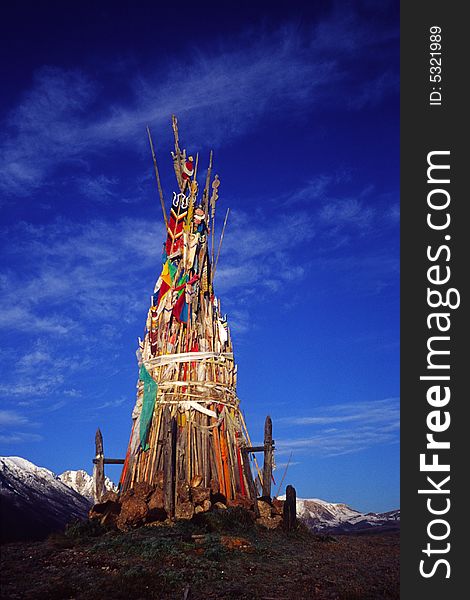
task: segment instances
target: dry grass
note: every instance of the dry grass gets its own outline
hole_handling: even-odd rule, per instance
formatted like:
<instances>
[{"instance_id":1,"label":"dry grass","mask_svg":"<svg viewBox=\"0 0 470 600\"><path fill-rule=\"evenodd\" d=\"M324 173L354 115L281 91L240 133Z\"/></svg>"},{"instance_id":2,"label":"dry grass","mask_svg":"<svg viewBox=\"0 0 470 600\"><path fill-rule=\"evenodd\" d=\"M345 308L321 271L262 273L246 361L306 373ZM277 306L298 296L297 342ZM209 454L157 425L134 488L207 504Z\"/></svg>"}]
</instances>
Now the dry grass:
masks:
<instances>
[{"instance_id":1,"label":"dry grass","mask_svg":"<svg viewBox=\"0 0 470 600\"><path fill-rule=\"evenodd\" d=\"M191 589L188 599L259 600L293 599L366 600L399 600L399 534L395 532L368 535L316 536L303 529L289 535L280 531L261 531L239 515L235 514L226 522L208 519L195 523L179 523L172 527L146 527L125 534L112 531L97 531L85 525L72 528L65 534L57 534L43 542L6 544L2 548L2 598L13 600L58 600L183 599L186 588Z\"/></svg>"}]
</instances>

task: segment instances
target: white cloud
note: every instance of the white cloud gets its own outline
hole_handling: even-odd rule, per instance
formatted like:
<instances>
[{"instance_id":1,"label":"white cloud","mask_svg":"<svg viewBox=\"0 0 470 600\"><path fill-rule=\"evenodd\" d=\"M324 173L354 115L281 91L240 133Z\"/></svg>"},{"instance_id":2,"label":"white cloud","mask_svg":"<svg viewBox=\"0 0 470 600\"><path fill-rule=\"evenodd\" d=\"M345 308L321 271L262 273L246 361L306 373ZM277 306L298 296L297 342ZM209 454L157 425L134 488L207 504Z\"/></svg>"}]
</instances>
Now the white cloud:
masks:
<instances>
[{"instance_id":1,"label":"white cloud","mask_svg":"<svg viewBox=\"0 0 470 600\"><path fill-rule=\"evenodd\" d=\"M338 404L329 406L320 406L316 415L303 415L280 418L277 422L282 427L290 428L295 427L299 435L295 437L281 437L276 440L276 447L281 455L293 451L300 453L316 454L322 456L331 457L360 452L375 445L399 443L399 398L388 398L382 400L366 402ZM305 435L306 428L313 429L312 433ZM329 425L334 425L334 427L324 427Z\"/></svg>"},{"instance_id":2,"label":"white cloud","mask_svg":"<svg viewBox=\"0 0 470 600\"><path fill-rule=\"evenodd\" d=\"M20 432L6 432L4 433L0 432L0 443L9 444L19 444L29 442L38 442L43 440L43 436L36 434Z\"/></svg>"},{"instance_id":3,"label":"white cloud","mask_svg":"<svg viewBox=\"0 0 470 600\"><path fill-rule=\"evenodd\" d=\"M33 377L9 384L4 384L0 385L0 396L12 398L19 398L18 403L19 406L29 406L34 398L39 398L47 395L56 390L58 386L64 382L64 376L62 375L49 373L45 371L37 372L37 377Z\"/></svg>"},{"instance_id":4,"label":"white cloud","mask_svg":"<svg viewBox=\"0 0 470 600\"><path fill-rule=\"evenodd\" d=\"M269 112L270 118L282 118L286 111L310 111L316 106L336 101L342 83L358 88L359 93L350 92L356 99L351 108L361 108L369 102L375 103L394 90L394 77L381 71L365 80L360 78L361 72L356 69L352 78L350 56L353 47L355 61L360 61L362 53L368 53L370 70L372 46L383 43L383 35L372 35L367 23L367 37L360 34L366 25L348 9L341 15L334 13L314 27L300 29L294 25L284 27L272 33L254 29L238 37L216 41L209 51L193 52L191 57L185 56L168 60L145 73L139 71L131 81L123 78L126 100L116 98L106 110L102 108L109 96L103 71L99 83L84 69L66 70L50 65L36 71L32 85L6 119L6 132L0 145L0 159L3 166L0 184L8 193L24 196L44 183L45 178L60 166L71 162L86 169L91 156L97 152L107 151L117 142L143 149L145 125L163 126L174 112L184 119L187 134L204 140L207 146L238 137ZM103 175L93 179L84 177L83 184L89 194L102 200L113 195L113 180Z\"/></svg>"},{"instance_id":5,"label":"white cloud","mask_svg":"<svg viewBox=\"0 0 470 600\"><path fill-rule=\"evenodd\" d=\"M37 427L37 423L32 422L29 418L15 410L2 410L0 412L0 443L12 444L33 441L40 441L43 437L38 434L21 431L17 430L26 428Z\"/></svg>"},{"instance_id":6,"label":"white cloud","mask_svg":"<svg viewBox=\"0 0 470 600\"><path fill-rule=\"evenodd\" d=\"M125 397L122 397L115 400L109 401L95 407L93 408L96 410L100 410L110 408L116 408L122 406L124 403L129 402L129 398Z\"/></svg>"},{"instance_id":7,"label":"white cloud","mask_svg":"<svg viewBox=\"0 0 470 600\"><path fill-rule=\"evenodd\" d=\"M399 404L397 398L388 398L381 400L368 402L350 403L332 405L327 407L320 407L321 415L310 416L306 415L286 417L282 418L281 422L297 425L321 425L359 421L364 424L377 423L382 423L390 421L399 422Z\"/></svg>"},{"instance_id":8,"label":"white cloud","mask_svg":"<svg viewBox=\"0 0 470 600\"><path fill-rule=\"evenodd\" d=\"M23 415L21 415L14 411L8 410L0 410L0 427L10 426L14 426L28 424L29 420Z\"/></svg>"}]
</instances>

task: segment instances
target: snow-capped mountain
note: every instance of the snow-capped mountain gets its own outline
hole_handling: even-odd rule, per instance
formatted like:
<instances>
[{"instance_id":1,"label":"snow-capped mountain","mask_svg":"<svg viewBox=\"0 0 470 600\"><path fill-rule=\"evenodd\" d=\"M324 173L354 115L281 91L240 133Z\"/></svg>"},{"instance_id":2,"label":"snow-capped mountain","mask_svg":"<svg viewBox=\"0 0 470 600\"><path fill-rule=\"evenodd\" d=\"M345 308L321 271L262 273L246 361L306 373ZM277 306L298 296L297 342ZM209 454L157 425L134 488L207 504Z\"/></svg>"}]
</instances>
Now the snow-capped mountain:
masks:
<instances>
[{"instance_id":1,"label":"snow-capped mountain","mask_svg":"<svg viewBox=\"0 0 470 600\"><path fill-rule=\"evenodd\" d=\"M93 502L93 478L85 470L67 470L58 476L58 479L66 485ZM117 488L113 482L107 477L105 477L105 489L111 491L117 491Z\"/></svg>"},{"instance_id":2,"label":"snow-capped mountain","mask_svg":"<svg viewBox=\"0 0 470 600\"><path fill-rule=\"evenodd\" d=\"M52 531L63 528L70 521L86 517L91 504L90 500L77 492L62 481L49 469L37 466L24 458L16 457L0 457L0 476L1 532L2 540L35 539L43 538Z\"/></svg>"},{"instance_id":3,"label":"snow-capped mountain","mask_svg":"<svg viewBox=\"0 0 470 600\"><path fill-rule=\"evenodd\" d=\"M307 499L297 498L297 516L302 521L313 531L332 532L344 532L364 530L376 527L398 528L400 521L400 509L383 513L363 513L354 509L343 503L333 503L318 499ZM281 495L280 500L286 497Z\"/></svg>"}]
</instances>

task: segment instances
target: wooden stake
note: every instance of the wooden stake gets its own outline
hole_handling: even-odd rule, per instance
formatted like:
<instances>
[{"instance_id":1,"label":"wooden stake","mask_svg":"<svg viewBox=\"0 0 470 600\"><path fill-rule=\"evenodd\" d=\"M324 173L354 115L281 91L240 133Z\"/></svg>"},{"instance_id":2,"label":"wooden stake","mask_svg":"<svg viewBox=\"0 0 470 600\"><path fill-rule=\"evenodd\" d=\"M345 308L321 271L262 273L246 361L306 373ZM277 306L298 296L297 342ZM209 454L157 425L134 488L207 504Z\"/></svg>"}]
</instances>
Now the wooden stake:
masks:
<instances>
[{"instance_id":1,"label":"wooden stake","mask_svg":"<svg viewBox=\"0 0 470 600\"><path fill-rule=\"evenodd\" d=\"M175 475L176 463L175 459L176 441L176 431L177 431L175 418L171 416L171 412L168 408L166 411L166 442L164 468L164 491L165 509L170 518L174 518L175 504Z\"/></svg>"},{"instance_id":2,"label":"wooden stake","mask_svg":"<svg viewBox=\"0 0 470 600\"><path fill-rule=\"evenodd\" d=\"M162 188L158 169L156 157L151 136L149 127L147 125L147 131L151 150L154 166L160 200L165 224L165 228L168 229L168 222L166 213L164 200Z\"/></svg>"},{"instance_id":3,"label":"wooden stake","mask_svg":"<svg viewBox=\"0 0 470 600\"><path fill-rule=\"evenodd\" d=\"M194 169L192 182L188 182L189 188L189 197L187 213L186 221L185 226L185 231L192 233L192 223L194 211L194 207L197 195L197 181L196 181L198 165L198 152L196 155L195 167Z\"/></svg>"},{"instance_id":4,"label":"wooden stake","mask_svg":"<svg viewBox=\"0 0 470 600\"><path fill-rule=\"evenodd\" d=\"M273 449L272 428L272 421L270 416L267 416L265 421L264 438L264 462L263 469L262 492L263 497L270 498L271 494L272 466Z\"/></svg>"},{"instance_id":5,"label":"wooden stake","mask_svg":"<svg viewBox=\"0 0 470 600\"><path fill-rule=\"evenodd\" d=\"M241 451L243 467L245 477L248 488L249 494L254 503L255 512L256 516L259 516L259 510L257 502L257 496L252 474L250 465L249 460L249 453L245 448L241 448Z\"/></svg>"},{"instance_id":6,"label":"wooden stake","mask_svg":"<svg viewBox=\"0 0 470 600\"><path fill-rule=\"evenodd\" d=\"M296 491L294 487L289 484L286 489L286 500L284 504L283 513L283 524L285 529L289 531L297 527L296 509Z\"/></svg>"},{"instance_id":7,"label":"wooden stake","mask_svg":"<svg viewBox=\"0 0 470 600\"><path fill-rule=\"evenodd\" d=\"M214 266L212 276L212 281L214 281L216 269L217 267L221 249L222 244L224 237L226 225L230 210L230 208L228 208L225 217L221 235L218 248L217 255Z\"/></svg>"},{"instance_id":8,"label":"wooden stake","mask_svg":"<svg viewBox=\"0 0 470 600\"><path fill-rule=\"evenodd\" d=\"M105 490L104 460L103 439L100 429L98 427L95 437L95 457L93 473L93 490L95 503L99 503Z\"/></svg>"},{"instance_id":9,"label":"wooden stake","mask_svg":"<svg viewBox=\"0 0 470 600\"><path fill-rule=\"evenodd\" d=\"M180 190L181 193L184 188L182 177L181 168L181 150L180 152L178 133L177 120L175 115L172 115L172 126L174 134L175 144L176 161L176 165L175 172Z\"/></svg>"},{"instance_id":10,"label":"wooden stake","mask_svg":"<svg viewBox=\"0 0 470 600\"><path fill-rule=\"evenodd\" d=\"M284 480L293 455L293 452L291 451L289 458L282 477L280 482L276 493L274 497L276 498L278 497Z\"/></svg>"},{"instance_id":11,"label":"wooden stake","mask_svg":"<svg viewBox=\"0 0 470 600\"><path fill-rule=\"evenodd\" d=\"M208 170L207 171L206 180L203 195L203 207L205 215L205 220L206 224L208 223L209 209L209 190L210 180L212 168L213 155L213 151L211 149L210 153Z\"/></svg>"},{"instance_id":12,"label":"wooden stake","mask_svg":"<svg viewBox=\"0 0 470 600\"><path fill-rule=\"evenodd\" d=\"M214 263L214 248L215 224L216 202L218 198L218 188L220 185L220 180L216 174L214 180L212 183L212 193L210 201L211 207L212 231L212 237L211 260L211 267ZM213 281L213 276L210 280Z\"/></svg>"},{"instance_id":13,"label":"wooden stake","mask_svg":"<svg viewBox=\"0 0 470 600\"><path fill-rule=\"evenodd\" d=\"M209 451L209 434L207 429L202 429L202 457L203 467L204 487L208 487L210 480L210 474ZM203 416L203 424L207 426L209 422L207 416Z\"/></svg>"}]
</instances>

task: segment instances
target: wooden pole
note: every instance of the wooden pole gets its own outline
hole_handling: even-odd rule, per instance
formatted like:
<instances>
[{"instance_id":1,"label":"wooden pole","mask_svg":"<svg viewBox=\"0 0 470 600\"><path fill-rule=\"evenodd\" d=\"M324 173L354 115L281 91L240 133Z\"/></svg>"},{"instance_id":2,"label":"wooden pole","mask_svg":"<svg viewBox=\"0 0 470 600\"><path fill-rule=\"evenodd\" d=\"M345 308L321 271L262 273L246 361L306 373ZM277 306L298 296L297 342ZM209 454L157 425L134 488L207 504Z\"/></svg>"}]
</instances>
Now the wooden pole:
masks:
<instances>
[{"instance_id":1,"label":"wooden pole","mask_svg":"<svg viewBox=\"0 0 470 600\"><path fill-rule=\"evenodd\" d=\"M294 487L289 484L286 489L286 500L284 504L283 511L283 521L284 527L286 531L291 531L297 527L296 506L296 491Z\"/></svg>"},{"instance_id":2,"label":"wooden pole","mask_svg":"<svg viewBox=\"0 0 470 600\"><path fill-rule=\"evenodd\" d=\"M218 263L219 258L222 244L224 238L225 230L230 210L230 208L228 208L226 214L219 243L218 248L217 254L213 270L212 279L213 281L214 279L216 270Z\"/></svg>"},{"instance_id":3,"label":"wooden pole","mask_svg":"<svg viewBox=\"0 0 470 600\"><path fill-rule=\"evenodd\" d=\"M176 419L171 416L170 409L166 409L165 421L166 429L166 436L164 468L164 503L165 509L169 517L173 519L175 512L175 475L176 463L175 459L176 449Z\"/></svg>"},{"instance_id":4,"label":"wooden pole","mask_svg":"<svg viewBox=\"0 0 470 600\"><path fill-rule=\"evenodd\" d=\"M209 189L212 167L213 156L213 152L211 149L210 153L208 171L207 169L206 180L203 195L203 207L205 215L205 221L208 225L209 207Z\"/></svg>"},{"instance_id":5,"label":"wooden pole","mask_svg":"<svg viewBox=\"0 0 470 600\"><path fill-rule=\"evenodd\" d=\"M243 469L245 477L248 487L249 494L254 503L255 516L259 517L259 510L257 500L257 496L252 474L249 461L249 453L246 448L240 448L241 452L243 465Z\"/></svg>"},{"instance_id":6,"label":"wooden pole","mask_svg":"<svg viewBox=\"0 0 470 600\"><path fill-rule=\"evenodd\" d=\"M183 192L184 186L182 178L181 167L181 153L179 145L178 129L177 124L177 120L175 115L172 115L172 125L174 134L175 144L176 163L175 174L176 174L180 190L180 192Z\"/></svg>"},{"instance_id":7,"label":"wooden pole","mask_svg":"<svg viewBox=\"0 0 470 600\"><path fill-rule=\"evenodd\" d=\"M151 150L154 166L155 173L156 177L158 190L164 219L166 229L168 229L168 222L165 207L162 188L159 173L155 154L152 140L149 127L147 125L147 131Z\"/></svg>"},{"instance_id":8,"label":"wooden pole","mask_svg":"<svg viewBox=\"0 0 470 600\"><path fill-rule=\"evenodd\" d=\"M275 498L277 498L281 489L283 483L289 466L292 458L293 452L291 451L289 458L282 477L278 487L277 491L275 495Z\"/></svg>"},{"instance_id":9,"label":"wooden pole","mask_svg":"<svg viewBox=\"0 0 470 600\"><path fill-rule=\"evenodd\" d=\"M218 188L220 185L220 181L217 174L216 174L212 183L212 194L210 200L211 209L212 231L211 257L211 268L214 264L214 257L215 247L214 249L215 241L215 223L216 203L218 199ZM211 281L213 282L213 275L212 273Z\"/></svg>"},{"instance_id":10,"label":"wooden pole","mask_svg":"<svg viewBox=\"0 0 470 600\"><path fill-rule=\"evenodd\" d=\"M264 459L263 470L262 493L263 497L267 498L271 497L272 464L273 450L272 427L272 421L269 415L266 418L264 432Z\"/></svg>"},{"instance_id":11,"label":"wooden pole","mask_svg":"<svg viewBox=\"0 0 470 600\"><path fill-rule=\"evenodd\" d=\"M104 460L103 439L102 434L99 428L98 428L95 435L95 456L93 474L93 488L94 502L98 503L100 502L105 490Z\"/></svg>"},{"instance_id":12,"label":"wooden pole","mask_svg":"<svg viewBox=\"0 0 470 600\"><path fill-rule=\"evenodd\" d=\"M210 474L209 441L209 433L207 427L209 423L208 417L204 415L203 418L203 423L205 427L202 431L202 442L203 446L202 451L203 472L204 480L203 486L208 488L210 481Z\"/></svg>"}]
</instances>

